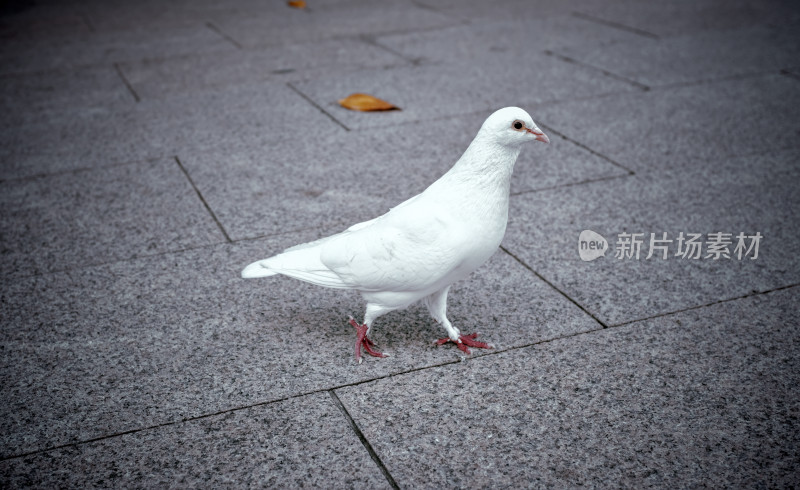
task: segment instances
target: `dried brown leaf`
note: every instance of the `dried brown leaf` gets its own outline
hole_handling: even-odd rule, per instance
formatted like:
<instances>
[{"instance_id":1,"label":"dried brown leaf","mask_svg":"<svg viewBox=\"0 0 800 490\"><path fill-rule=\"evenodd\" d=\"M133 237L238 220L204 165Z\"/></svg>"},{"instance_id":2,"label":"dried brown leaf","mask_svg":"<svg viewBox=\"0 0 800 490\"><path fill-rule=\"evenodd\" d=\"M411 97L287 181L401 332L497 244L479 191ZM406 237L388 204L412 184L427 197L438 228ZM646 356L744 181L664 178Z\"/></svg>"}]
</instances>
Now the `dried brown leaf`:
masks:
<instances>
[{"instance_id":1,"label":"dried brown leaf","mask_svg":"<svg viewBox=\"0 0 800 490\"><path fill-rule=\"evenodd\" d=\"M303 0L290 0L287 2L288 6L295 8L302 9L306 8L306 2Z\"/></svg>"},{"instance_id":2,"label":"dried brown leaf","mask_svg":"<svg viewBox=\"0 0 800 490\"><path fill-rule=\"evenodd\" d=\"M400 108L388 102L370 95L361 93L354 93L345 98L338 101L341 106L351 110L360 111L381 111L400 110Z\"/></svg>"}]
</instances>

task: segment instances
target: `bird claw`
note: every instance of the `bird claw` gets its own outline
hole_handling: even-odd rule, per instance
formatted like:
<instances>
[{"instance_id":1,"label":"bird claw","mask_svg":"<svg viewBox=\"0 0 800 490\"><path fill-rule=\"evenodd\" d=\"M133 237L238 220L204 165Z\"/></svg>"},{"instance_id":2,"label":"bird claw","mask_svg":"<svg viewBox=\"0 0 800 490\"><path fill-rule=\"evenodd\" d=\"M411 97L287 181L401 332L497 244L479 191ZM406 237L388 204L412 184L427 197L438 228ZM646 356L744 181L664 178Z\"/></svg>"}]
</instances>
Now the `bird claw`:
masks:
<instances>
[{"instance_id":1,"label":"bird claw","mask_svg":"<svg viewBox=\"0 0 800 490\"><path fill-rule=\"evenodd\" d=\"M458 342L452 340L451 338L447 337L436 340L436 345L442 345L449 342L455 343L458 349L469 355L471 352L467 347L490 349L494 348L490 344L475 340L480 335L477 332L465 335L460 333Z\"/></svg>"},{"instance_id":2,"label":"bird claw","mask_svg":"<svg viewBox=\"0 0 800 490\"><path fill-rule=\"evenodd\" d=\"M372 348L376 346L373 341L367 337L367 324L359 324L354 318L350 317L348 322L357 330L357 339L355 345L355 357L358 363L362 364L361 350L362 346L369 355L376 357L382 357L380 358L388 357L388 354L382 353Z\"/></svg>"}]
</instances>

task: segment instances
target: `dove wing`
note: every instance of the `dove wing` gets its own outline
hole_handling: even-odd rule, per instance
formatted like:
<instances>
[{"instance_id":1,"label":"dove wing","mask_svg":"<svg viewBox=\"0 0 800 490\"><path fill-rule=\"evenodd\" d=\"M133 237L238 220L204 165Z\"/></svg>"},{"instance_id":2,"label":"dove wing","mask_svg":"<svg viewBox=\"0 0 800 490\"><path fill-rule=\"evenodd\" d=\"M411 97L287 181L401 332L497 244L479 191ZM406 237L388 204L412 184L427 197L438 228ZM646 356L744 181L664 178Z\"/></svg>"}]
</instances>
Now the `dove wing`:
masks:
<instances>
[{"instance_id":1,"label":"dove wing","mask_svg":"<svg viewBox=\"0 0 800 490\"><path fill-rule=\"evenodd\" d=\"M361 290L384 290L380 285L399 287L403 284L412 284L411 279L421 272L430 272L424 257L421 263L416 254L403 254L404 250L412 249L420 238L416 232L417 226L427 227L432 224L417 220L416 226L406 226L402 224L411 217L401 211L418 199L419 195L408 199L380 217L353 225L343 232L288 248L278 255L252 263L243 270L243 277L250 278L281 274L322 286L333 288L353 288ZM416 262L411 268L396 262L408 259ZM403 267L406 272L406 277L391 268ZM324 254L328 257L327 262L321 258ZM441 250L432 250L441 256Z\"/></svg>"},{"instance_id":2,"label":"dove wing","mask_svg":"<svg viewBox=\"0 0 800 490\"><path fill-rule=\"evenodd\" d=\"M384 216L383 215L376 218L355 224L351 226L344 231L333 235L321 238L317 240L296 245L283 250L283 253L314 247L321 245L324 243L348 233L356 231L369 226ZM420 195L416 195L390 209L387 213L392 212L393 210L401 208L416 200Z\"/></svg>"},{"instance_id":3,"label":"dove wing","mask_svg":"<svg viewBox=\"0 0 800 490\"><path fill-rule=\"evenodd\" d=\"M336 236L322 244L320 261L350 287L363 291L417 291L426 289L448 274L462 262L458 245L464 232L458 229L457 221L445 217L446 209L429 203L422 209L413 205L418 196L394 208L388 213L363 226Z\"/></svg>"}]
</instances>

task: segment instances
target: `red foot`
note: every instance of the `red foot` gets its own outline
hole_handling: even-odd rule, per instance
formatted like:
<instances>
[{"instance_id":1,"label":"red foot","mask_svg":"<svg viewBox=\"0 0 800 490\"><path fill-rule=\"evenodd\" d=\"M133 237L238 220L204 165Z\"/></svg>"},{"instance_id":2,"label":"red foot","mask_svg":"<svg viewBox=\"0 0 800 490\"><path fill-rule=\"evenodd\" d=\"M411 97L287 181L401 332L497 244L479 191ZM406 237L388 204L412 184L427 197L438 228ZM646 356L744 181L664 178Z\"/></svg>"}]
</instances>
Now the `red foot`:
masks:
<instances>
[{"instance_id":1,"label":"red foot","mask_svg":"<svg viewBox=\"0 0 800 490\"><path fill-rule=\"evenodd\" d=\"M472 347L490 349L494 348L487 343L475 340L479 334L476 333L464 335L464 334L459 335L459 342L455 342L448 337L442 338L436 341L436 345L442 345L448 342L456 343L457 346L460 350L469 355L471 352L467 346Z\"/></svg>"},{"instance_id":2,"label":"red foot","mask_svg":"<svg viewBox=\"0 0 800 490\"><path fill-rule=\"evenodd\" d=\"M361 348L362 346L367 353L375 357L388 357L388 355L373 349L375 345L373 341L366 336L367 332L367 328L366 324L359 324L351 317L348 322L357 330L357 338L355 346L355 357L359 365L362 361L361 354Z\"/></svg>"}]
</instances>

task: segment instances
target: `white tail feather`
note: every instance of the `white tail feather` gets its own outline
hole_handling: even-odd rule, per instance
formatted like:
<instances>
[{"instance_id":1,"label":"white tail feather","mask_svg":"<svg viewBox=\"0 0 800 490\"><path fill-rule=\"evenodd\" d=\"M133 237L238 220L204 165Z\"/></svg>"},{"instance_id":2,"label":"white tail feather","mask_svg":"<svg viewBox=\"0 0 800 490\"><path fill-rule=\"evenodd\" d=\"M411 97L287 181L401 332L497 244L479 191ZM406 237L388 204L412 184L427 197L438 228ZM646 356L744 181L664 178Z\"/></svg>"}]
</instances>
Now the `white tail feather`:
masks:
<instances>
[{"instance_id":1,"label":"white tail feather","mask_svg":"<svg viewBox=\"0 0 800 490\"><path fill-rule=\"evenodd\" d=\"M266 265L262 265L263 260L249 264L241 273L242 278L257 278L271 276L279 273L270 269Z\"/></svg>"},{"instance_id":2,"label":"white tail feather","mask_svg":"<svg viewBox=\"0 0 800 490\"><path fill-rule=\"evenodd\" d=\"M260 260L249 265L242 271L242 278L254 278L265 277L279 274L284 275L321 286L335 288L346 288L350 286L343 283L341 278L334 272L326 267L320 260L320 251L318 247L310 244L303 245L267 259ZM325 240L319 240L320 244Z\"/></svg>"}]
</instances>

